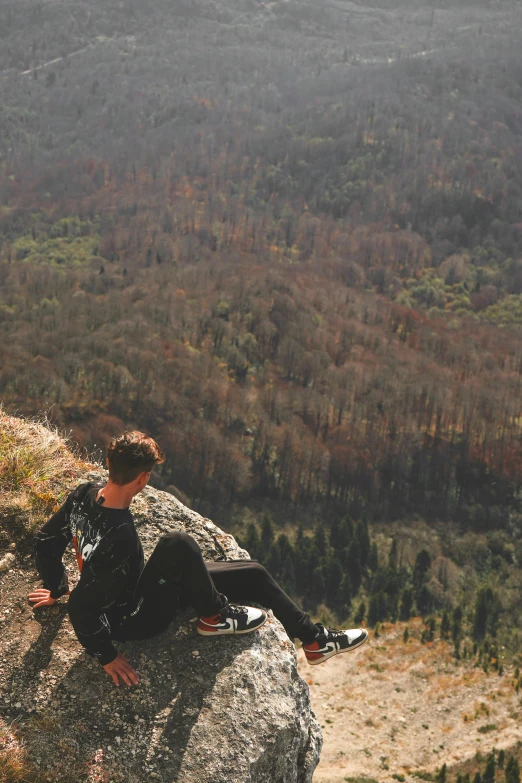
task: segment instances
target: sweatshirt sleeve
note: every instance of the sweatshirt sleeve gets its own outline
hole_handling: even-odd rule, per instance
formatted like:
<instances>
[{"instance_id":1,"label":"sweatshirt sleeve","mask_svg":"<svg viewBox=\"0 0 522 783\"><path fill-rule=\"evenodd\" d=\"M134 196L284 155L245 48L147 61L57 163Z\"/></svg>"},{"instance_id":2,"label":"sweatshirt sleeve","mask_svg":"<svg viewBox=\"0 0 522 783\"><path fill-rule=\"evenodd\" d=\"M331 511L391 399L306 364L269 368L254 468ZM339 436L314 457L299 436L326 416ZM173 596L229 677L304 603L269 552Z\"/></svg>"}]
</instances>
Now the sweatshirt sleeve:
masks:
<instances>
[{"instance_id":1,"label":"sweatshirt sleeve","mask_svg":"<svg viewBox=\"0 0 522 783\"><path fill-rule=\"evenodd\" d=\"M56 599L68 592L68 582L67 573L62 562L62 558L66 548L72 537L69 525L69 514L71 509L74 491L68 497L63 505L48 521L35 537L34 548L37 569L42 580L44 588L50 590L51 597Z\"/></svg>"},{"instance_id":2,"label":"sweatshirt sleeve","mask_svg":"<svg viewBox=\"0 0 522 783\"><path fill-rule=\"evenodd\" d=\"M105 613L114 603L118 596L128 583L128 576L131 565L131 549L129 540L124 537L115 536L98 544L90 569L82 571L82 577L69 597L68 606L70 620L80 644L86 649L87 653L94 657L103 665L109 663L116 658L117 652L110 640L111 629Z\"/></svg>"}]
</instances>

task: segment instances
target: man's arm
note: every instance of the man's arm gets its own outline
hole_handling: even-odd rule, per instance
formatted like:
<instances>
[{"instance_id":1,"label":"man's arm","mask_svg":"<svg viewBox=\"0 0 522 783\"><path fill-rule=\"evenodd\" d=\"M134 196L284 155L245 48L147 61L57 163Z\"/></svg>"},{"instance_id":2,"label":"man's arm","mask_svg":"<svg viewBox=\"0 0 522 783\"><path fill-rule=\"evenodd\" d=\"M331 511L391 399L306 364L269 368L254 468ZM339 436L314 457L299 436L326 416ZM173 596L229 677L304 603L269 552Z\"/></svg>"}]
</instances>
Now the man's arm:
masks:
<instances>
[{"instance_id":1,"label":"man's arm","mask_svg":"<svg viewBox=\"0 0 522 783\"><path fill-rule=\"evenodd\" d=\"M128 685L138 680L135 673L123 656L118 654L111 641L111 630L105 613L113 604L127 586L131 555L131 543L124 537L116 536L101 542L91 556L88 569L84 568L81 579L71 594L68 603L69 616L79 642L91 656L95 657L118 685L117 673Z\"/></svg>"},{"instance_id":2,"label":"man's arm","mask_svg":"<svg viewBox=\"0 0 522 783\"><path fill-rule=\"evenodd\" d=\"M66 548L72 537L69 525L69 517L74 493L71 493L61 507L48 521L36 536L34 546L36 565L39 574L43 581L43 590L49 592L48 601L44 599L43 591L36 591L42 594L39 603L34 607L40 606L51 605L61 596L69 593L67 573L63 565L62 558ZM30 595L30 599L35 601L36 592Z\"/></svg>"}]
</instances>

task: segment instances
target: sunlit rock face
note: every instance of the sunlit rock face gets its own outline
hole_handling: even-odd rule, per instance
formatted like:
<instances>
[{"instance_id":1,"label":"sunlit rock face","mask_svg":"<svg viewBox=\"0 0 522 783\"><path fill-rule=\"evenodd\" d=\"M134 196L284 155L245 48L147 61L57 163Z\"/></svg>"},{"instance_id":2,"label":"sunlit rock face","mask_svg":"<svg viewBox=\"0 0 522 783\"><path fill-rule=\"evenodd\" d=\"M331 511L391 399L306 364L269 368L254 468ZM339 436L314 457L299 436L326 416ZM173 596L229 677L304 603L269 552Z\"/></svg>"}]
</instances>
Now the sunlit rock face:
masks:
<instances>
[{"instance_id":1,"label":"sunlit rock face","mask_svg":"<svg viewBox=\"0 0 522 783\"><path fill-rule=\"evenodd\" d=\"M182 612L166 632L150 640L117 645L141 675L138 687L115 686L99 664L84 653L70 627L65 603L34 613L25 596L39 582L30 557L18 556L1 578L3 616L1 643L3 668L0 672L0 729L11 725L10 743L20 742L24 755L54 781L70 780L71 770L77 769L77 780L135 783L151 779L173 783L311 783L322 745L321 733L310 704L308 687L297 673L295 649L273 614L261 631L235 638L207 639L196 634L193 609ZM231 537L168 494L148 487L131 505L137 527L147 557L162 533L184 529L198 541L207 560L226 554L228 560L249 557ZM71 550L65 557L74 584L75 564ZM91 481L102 477L93 472L85 477Z\"/></svg>"}]
</instances>

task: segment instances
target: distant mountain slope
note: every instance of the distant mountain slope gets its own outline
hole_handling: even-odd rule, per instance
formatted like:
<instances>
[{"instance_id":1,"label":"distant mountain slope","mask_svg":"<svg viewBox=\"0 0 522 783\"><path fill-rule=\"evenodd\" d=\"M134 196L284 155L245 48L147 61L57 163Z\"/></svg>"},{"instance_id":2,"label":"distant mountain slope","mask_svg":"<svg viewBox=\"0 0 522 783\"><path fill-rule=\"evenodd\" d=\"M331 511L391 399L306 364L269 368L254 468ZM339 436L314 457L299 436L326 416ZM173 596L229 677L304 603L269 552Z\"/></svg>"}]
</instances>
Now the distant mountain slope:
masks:
<instances>
[{"instance_id":1,"label":"distant mountain slope","mask_svg":"<svg viewBox=\"0 0 522 783\"><path fill-rule=\"evenodd\" d=\"M50 407L52 419L91 449L127 425L146 429L159 439L170 457L159 482L185 493L195 506L256 541L268 510L287 538L270 539L268 524L260 552L272 559L276 573L316 608L323 599L341 615L361 593L373 621L397 614L399 607L454 611L462 599L472 629L479 594L489 607L489 632L496 632L498 611L517 624L521 607L508 588L519 555L521 450L522 200L522 81L520 5L374 6L330 2L319 11L314 3L159 4L144 18L142 4L90 4L3 4L0 13L10 35L0 87L0 395L10 411L33 412ZM367 547L367 522L410 525L419 519L438 531L438 543L425 544L430 558L446 557L473 577L452 592L427 565L415 598L411 594L416 558L425 547L420 533L408 555L387 573L392 535L383 533L376 552ZM360 559L362 566L337 594L332 574ZM71 18L62 50L57 18ZM44 68L49 59L80 52Z\"/></svg>"}]
</instances>

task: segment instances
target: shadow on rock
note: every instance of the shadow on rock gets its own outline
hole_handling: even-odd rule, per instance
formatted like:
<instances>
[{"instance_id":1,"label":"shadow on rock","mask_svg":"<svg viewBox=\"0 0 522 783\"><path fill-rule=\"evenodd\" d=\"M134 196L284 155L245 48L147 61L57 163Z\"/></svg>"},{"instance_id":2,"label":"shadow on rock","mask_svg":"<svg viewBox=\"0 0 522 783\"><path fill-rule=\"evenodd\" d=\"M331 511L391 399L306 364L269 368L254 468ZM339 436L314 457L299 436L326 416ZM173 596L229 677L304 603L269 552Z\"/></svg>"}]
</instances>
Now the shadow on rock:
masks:
<instances>
[{"instance_id":1,"label":"shadow on rock","mask_svg":"<svg viewBox=\"0 0 522 783\"><path fill-rule=\"evenodd\" d=\"M121 649L141 676L138 686L115 685L99 664L83 653L66 672L53 671L59 683L50 690L35 715L22 718L17 728L32 755L39 753L36 745L48 747L46 757L53 760L53 779L60 781L64 749L69 753L68 765L76 768L80 779L92 773L93 765L100 764L111 781L144 781L144 772L154 779L177 780L194 725L198 722L201 711L212 706L214 684L220 672L234 665L234 659L252 644L252 635L230 639L204 639L197 635L194 628L187 629L189 612L181 624L150 640L120 644ZM62 616L42 624L42 632L21 662L13 677L16 688L36 688L40 679L39 674L51 660L50 646L63 620ZM53 744L54 752L48 753Z\"/></svg>"},{"instance_id":2,"label":"shadow on rock","mask_svg":"<svg viewBox=\"0 0 522 783\"><path fill-rule=\"evenodd\" d=\"M38 635L30 642L30 646L13 668L4 688L4 702L0 707L0 716L12 721L16 714L20 715L29 711L33 706L42 687L42 674L48 670L53 655L52 646L66 618L67 610L65 606L57 605L51 610L35 610L32 620L30 633ZM20 635L27 634L27 625L20 624ZM39 625L39 630L34 628L35 624ZM14 666L11 660L10 667ZM13 633L12 626L9 631Z\"/></svg>"}]
</instances>

